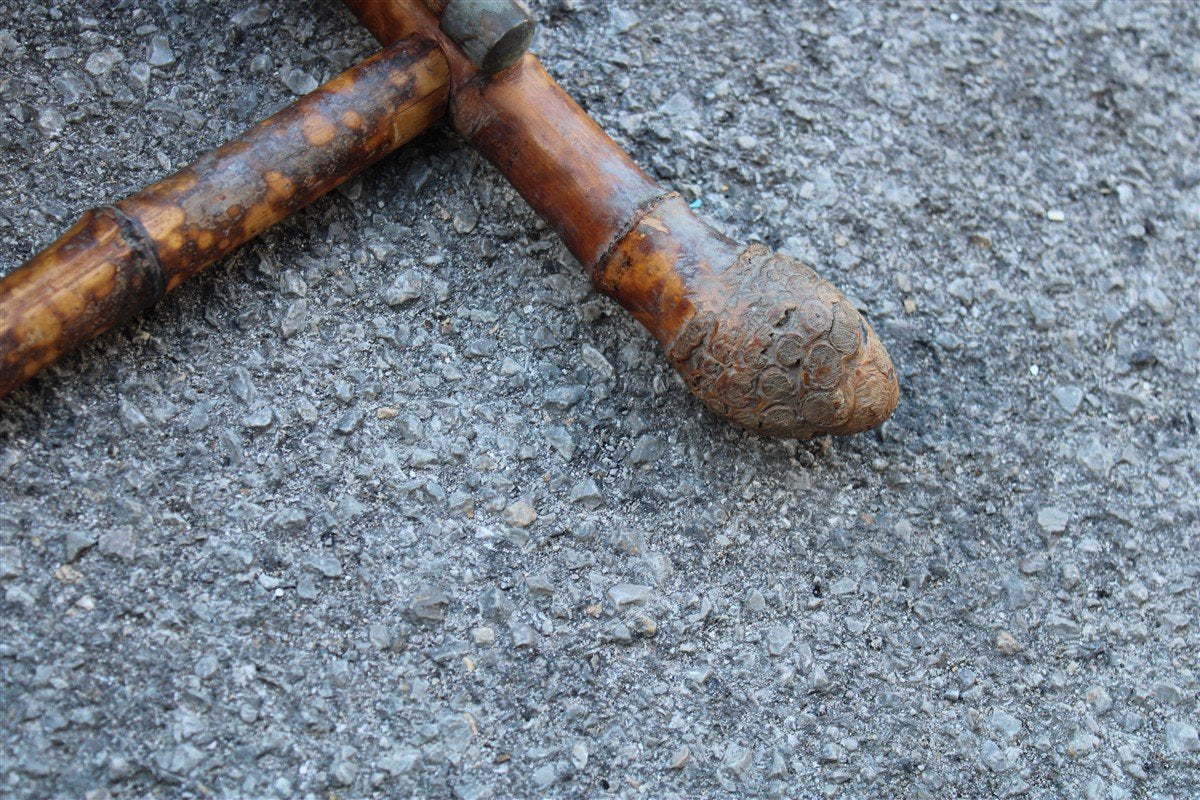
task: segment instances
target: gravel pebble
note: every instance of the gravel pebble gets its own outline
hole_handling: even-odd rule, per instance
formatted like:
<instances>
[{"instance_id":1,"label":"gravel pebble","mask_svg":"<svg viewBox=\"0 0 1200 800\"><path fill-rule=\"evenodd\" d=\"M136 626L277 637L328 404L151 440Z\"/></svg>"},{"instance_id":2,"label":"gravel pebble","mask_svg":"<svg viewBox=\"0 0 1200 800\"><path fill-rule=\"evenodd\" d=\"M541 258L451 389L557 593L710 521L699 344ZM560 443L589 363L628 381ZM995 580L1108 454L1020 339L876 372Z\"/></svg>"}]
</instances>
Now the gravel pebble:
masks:
<instances>
[{"instance_id":1,"label":"gravel pebble","mask_svg":"<svg viewBox=\"0 0 1200 800\"><path fill-rule=\"evenodd\" d=\"M1055 400L1061 409L1067 414L1071 416L1075 415L1080 409L1084 395L1082 389L1076 386L1068 386L1057 387L1052 393Z\"/></svg>"},{"instance_id":2,"label":"gravel pebble","mask_svg":"<svg viewBox=\"0 0 1200 800\"><path fill-rule=\"evenodd\" d=\"M85 62L84 69L93 76L105 76L118 64L124 60L124 56L120 51L110 47L90 54Z\"/></svg>"},{"instance_id":3,"label":"gravel pebble","mask_svg":"<svg viewBox=\"0 0 1200 800\"><path fill-rule=\"evenodd\" d=\"M1069 520L1069 514L1058 507L1045 507L1038 511L1037 518L1039 526L1047 533L1061 533L1066 531Z\"/></svg>"},{"instance_id":4,"label":"gravel pebble","mask_svg":"<svg viewBox=\"0 0 1200 800\"><path fill-rule=\"evenodd\" d=\"M1178 753L1200 752L1200 737L1195 726L1184 722L1169 722L1166 726L1166 742L1168 750Z\"/></svg>"},{"instance_id":5,"label":"gravel pebble","mask_svg":"<svg viewBox=\"0 0 1200 800\"><path fill-rule=\"evenodd\" d=\"M0 579L8 579L17 578L21 576L23 569L23 563L21 552L18 548L11 546L0 547Z\"/></svg>"},{"instance_id":6,"label":"gravel pebble","mask_svg":"<svg viewBox=\"0 0 1200 800\"><path fill-rule=\"evenodd\" d=\"M993 728L1006 739L1010 740L1016 737L1020 732L1022 728L1022 724L1020 720L1002 709L997 709L990 715L990 722Z\"/></svg>"},{"instance_id":7,"label":"gravel pebble","mask_svg":"<svg viewBox=\"0 0 1200 800\"><path fill-rule=\"evenodd\" d=\"M505 515L509 523L515 526L522 528L530 526L536 521L538 515L532 504L526 500L520 500L509 505L505 510Z\"/></svg>"},{"instance_id":8,"label":"gravel pebble","mask_svg":"<svg viewBox=\"0 0 1200 800\"><path fill-rule=\"evenodd\" d=\"M288 67L280 71L280 78L290 91L297 95L303 95L313 92L318 86L318 82L307 72L301 69Z\"/></svg>"},{"instance_id":9,"label":"gravel pebble","mask_svg":"<svg viewBox=\"0 0 1200 800\"><path fill-rule=\"evenodd\" d=\"M160 35L156 35L151 38L148 54L146 60L150 66L157 67L163 67L175 63L175 56L170 47L168 37Z\"/></svg>"},{"instance_id":10,"label":"gravel pebble","mask_svg":"<svg viewBox=\"0 0 1200 800\"><path fill-rule=\"evenodd\" d=\"M69 530L63 537L64 560L68 563L76 561L85 552L97 544L97 539L91 535L77 530Z\"/></svg>"},{"instance_id":11,"label":"gravel pebble","mask_svg":"<svg viewBox=\"0 0 1200 800\"><path fill-rule=\"evenodd\" d=\"M793 635L791 629L785 626L780 625L776 625L769 628L767 632L767 644L769 654L773 656L779 656L783 654L793 642Z\"/></svg>"},{"instance_id":12,"label":"gravel pebble","mask_svg":"<svg viewBox=\"0 0 1200 800\"><path fill-rule=\"evenodd\" d=\"M308 558L305 565L325 578L336 578L343 575L343 568L340 560L335 557L327 555L313 555Z\"/></svg>"},{"instance_id":13,"label":"gravel pebble","mask_svg":"<svg viewBox=\"0 0 1200 800\"><path fill-rule=\"evenodd\" d=\"M639 605L645 603L651 596L652 588L646 585L630 584L617 584L609 589L608 594L609 599L618 610L631 605Z\"/></svg>"},{"instance_id":14,"label":"gravel pebble","mask_svg":"<svg viewBox=\"0 0 1200 800\"><path fill-rule=\"evenodd\" d=\"M995 644L998 651L1002 654L1008 656L1014 655L1021 649L1020 645L1014 636L1010 633L1006 631L1002 631L997 635Z\"/></svg>"}]
</instances>

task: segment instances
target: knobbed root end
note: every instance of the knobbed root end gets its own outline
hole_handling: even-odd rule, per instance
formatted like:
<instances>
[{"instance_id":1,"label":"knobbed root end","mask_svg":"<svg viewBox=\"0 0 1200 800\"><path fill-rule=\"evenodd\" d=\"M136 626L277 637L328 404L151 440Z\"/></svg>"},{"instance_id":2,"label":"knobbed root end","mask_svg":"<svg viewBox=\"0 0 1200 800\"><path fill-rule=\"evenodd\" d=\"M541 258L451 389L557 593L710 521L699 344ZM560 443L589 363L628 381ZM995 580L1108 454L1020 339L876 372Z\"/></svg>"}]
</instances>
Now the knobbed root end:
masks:
<instances>
[{"instance_id":1,"label":"knobbed root end","mask_svg":"<svg viewBox=\"0 0 1200 800\"><path fill-rule=\"evenodd\" d=\"M718 415L760 434L787 438L807 438L823 434L846 435L868 430L888 419L898 403L899 389L894 367L876 334L844 295L803 263L753 244L726 270L710 276L718 285L693 298L696 310L668 347L668 355L693 392Z\"/></svg>"}]
</instances>

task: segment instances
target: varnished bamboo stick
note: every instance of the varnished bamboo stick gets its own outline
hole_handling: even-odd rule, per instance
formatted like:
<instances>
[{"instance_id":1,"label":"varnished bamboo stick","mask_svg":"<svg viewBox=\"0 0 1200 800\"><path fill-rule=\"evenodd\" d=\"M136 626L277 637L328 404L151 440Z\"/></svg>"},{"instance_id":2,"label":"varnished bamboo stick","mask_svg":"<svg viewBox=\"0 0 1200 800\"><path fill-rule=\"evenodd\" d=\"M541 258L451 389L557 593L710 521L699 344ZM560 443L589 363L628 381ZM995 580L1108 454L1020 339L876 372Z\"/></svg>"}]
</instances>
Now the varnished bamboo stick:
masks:
<instances>
[{"instance_id":1,"label":"varnished bamboo stick","mask_svg":"<svg viewBox=\"0 0 1200 800\"><path fill-rule=\"evenodd\" d=\"M876 426L892 413L900 396L894 367L872 328L840 291L799 262L757 246L741 246L697 218L680 197L655 183L574 103L531 55L493 76L482 73L438 30L438 20L422 0L344 0L381 43L412 34L440 39L452 74L451 118L455 128L481 151L560 234L569 249L589 271L596 287L621 303L658 339L692 391L716 413L757 432L803 438L819 433L850 434Z\"/></svg>"},{"instance_id":2,"label":"varnished bamboo stick","mask_svg":"<svg viewBox=\"0 0 1200 800\"><path fill-rule=\"evenodd\" d=\"M57 241L0 281L0 398L58 358L158 300L188 278L419 134L444 115L448 96L448 68L440 49L428 39L402 39L177 173L124 200L89 211Z\"/></svg>"}]
</instances>

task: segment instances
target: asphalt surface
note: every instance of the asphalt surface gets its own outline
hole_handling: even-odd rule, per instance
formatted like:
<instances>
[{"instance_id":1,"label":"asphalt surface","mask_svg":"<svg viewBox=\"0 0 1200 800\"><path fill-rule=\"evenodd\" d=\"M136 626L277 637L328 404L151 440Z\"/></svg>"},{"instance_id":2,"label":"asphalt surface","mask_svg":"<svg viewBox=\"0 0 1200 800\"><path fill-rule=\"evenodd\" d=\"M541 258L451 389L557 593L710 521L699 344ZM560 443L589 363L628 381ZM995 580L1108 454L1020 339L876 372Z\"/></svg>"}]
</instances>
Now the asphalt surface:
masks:
<instances>
[{"instance_id":1,"label":"asphalt surface","mask_svg":"<svg viewBox=\"0 0 1200 800\"><path fill-rule=\"evenodd\" d=\"M1194 798L1200 795L1200 546L1198 438L1200 419L1200 14L1195 3L769 3L561 0L537 5L546 67L634 157L736 239L762 242L808 261L863 307L896 362L904 395L895 417L878 433L800 443L763 440L718 422L691 398L649 336L617 306L594 293L569 255L496 173L444 129L428 134L0 402L0 793L7 797L871 797ZM176 169L374 50L372 41L335 2L6 2L0 2L0 271L13 269L90 207L118 198Z\"/></svg>"}]
</instances>

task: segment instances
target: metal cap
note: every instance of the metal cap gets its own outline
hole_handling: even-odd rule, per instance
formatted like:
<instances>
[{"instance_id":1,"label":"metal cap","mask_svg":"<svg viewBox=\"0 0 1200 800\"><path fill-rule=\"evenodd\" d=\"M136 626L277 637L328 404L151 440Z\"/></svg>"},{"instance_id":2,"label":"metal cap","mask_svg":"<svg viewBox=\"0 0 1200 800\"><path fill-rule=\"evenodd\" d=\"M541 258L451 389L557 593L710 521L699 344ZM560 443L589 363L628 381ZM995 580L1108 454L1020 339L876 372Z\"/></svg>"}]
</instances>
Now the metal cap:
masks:
<instances>
[{"instance_id":1,"label":"metal cap","mask_svg":"<svg viewBox=\"0 0 1200 800\"><path fill-rule=\"evenodd\" d=\"M518 0L449 0L440 18L440 26L443 32L455 42L480 70L487 73L495 73L515 63L528 49L535 31L535 23L528 9Z\"/></svg>"}]
</instances>

